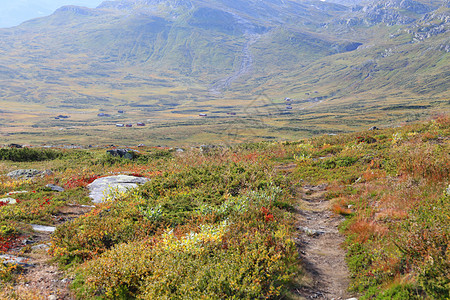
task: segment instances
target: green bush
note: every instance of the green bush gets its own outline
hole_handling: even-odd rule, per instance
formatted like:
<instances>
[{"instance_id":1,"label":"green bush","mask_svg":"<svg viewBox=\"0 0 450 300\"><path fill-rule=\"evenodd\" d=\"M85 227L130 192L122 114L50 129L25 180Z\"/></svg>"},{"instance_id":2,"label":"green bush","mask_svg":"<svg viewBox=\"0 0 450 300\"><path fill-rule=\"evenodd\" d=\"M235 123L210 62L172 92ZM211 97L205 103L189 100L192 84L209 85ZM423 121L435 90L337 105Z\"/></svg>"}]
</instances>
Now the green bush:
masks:
<instances>
[{"instance_id":1,"label":"green bush","mask_svg":"<svg viewBox=\"0 0 450 300\"><path fill-rule=\"evenodd\" d=\"M45 149L27 148L2 148L0 151L0 160L8 160L16 162L27 162L38 161L53 160L62 156L62 153L57 151Z\"/></svg>"}]
</instances>

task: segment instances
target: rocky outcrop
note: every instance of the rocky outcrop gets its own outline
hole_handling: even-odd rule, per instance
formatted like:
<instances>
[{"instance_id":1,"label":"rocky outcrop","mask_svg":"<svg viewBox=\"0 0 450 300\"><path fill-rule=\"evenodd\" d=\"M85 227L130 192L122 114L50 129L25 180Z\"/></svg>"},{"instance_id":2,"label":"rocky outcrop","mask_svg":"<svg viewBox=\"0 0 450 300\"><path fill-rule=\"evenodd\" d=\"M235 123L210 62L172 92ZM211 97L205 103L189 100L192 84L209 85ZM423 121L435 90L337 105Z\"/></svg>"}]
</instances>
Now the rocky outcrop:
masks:
<instances>
[{"instance_id":1,"label":"rocky outcrop","mask_svg":"<svg viewBox=\"0 0 450 300\"><path fill-rule=\"evenodd\" d=\"M435 8L413 0L386 0L384 1L373 1L364 6L358 5L352 7L353 16L339 21L338 23L350 26L356 26L361 25L370 26L382 23L392 26L395 25L404 25L413 23L418 20L413 15L421 15L432 12Z\"/></svg>"}]
</instances>

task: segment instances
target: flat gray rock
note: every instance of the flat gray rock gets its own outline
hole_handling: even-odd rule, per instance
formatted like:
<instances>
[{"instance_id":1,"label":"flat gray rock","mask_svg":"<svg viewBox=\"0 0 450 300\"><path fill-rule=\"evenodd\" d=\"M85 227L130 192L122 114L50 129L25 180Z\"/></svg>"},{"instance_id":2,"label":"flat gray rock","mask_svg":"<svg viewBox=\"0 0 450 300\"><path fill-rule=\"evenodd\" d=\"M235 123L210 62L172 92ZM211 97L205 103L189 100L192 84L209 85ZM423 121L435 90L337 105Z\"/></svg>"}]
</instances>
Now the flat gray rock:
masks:
<instances>
[{"instance_id":1,"label":"flat gray rock","mask_svg":"<svg viewBox=\"0 0 450 300\"><path fill-rule=\"evenodd\" d=\"M44 177L42 176L52 175L53 173L49 170L42 171L34 169L20 169L8 173L7 176L11 178L18 179L20 178L25 179L30 179L40 175L40 176Z\"/></svg>"},{"instance_id":2,"label":"flat gray rock","mask_svg":"<svg viewBox=\"0 0 450 300\"><path fill-rule=\"evenodd\" d=\"M52 191L63 192L65 191L65 189L59 186L52 184L47 184L46 187L51 189Z\"/></svg>"},{"instance_id":3,"label":"flat gray rock","mask_svg":"<svg viewBox=\"0 0 450 300\"><path fill-rule=\"evenodd\" d=\"M1 200L0 198L0 202L10 204L15 204L17 203L16 199L12 198L2 198Z\"/></svg>"},{"instance_id":4,"label":"flat gray rock","mask_svg":"<svg viewBox=\"0 0 450 300\"><path fill-rule=\"evenodd\" d=\"M93 200L94 203L102 203L106 195L112 190L117 189L122 192L131 189L136 188L140 184L146 183L149 179L144 177L140 177L124 175L119 175L113 176L99 178L94 181L88 185L90 192L90 196Z\"/></svg>"},{"instance_id":5,"label":"flat gray rock","mask_svg":"<svg viewBox=\"0 0 450 300\"><path fill-rule=\"evenodd\" d=\"M49 250L51 245L48 243L44 243L46 244L39 244L31 247L32 250L42 250L46 251Z\"/></svg>"},{"instance_id":6,"label":"flat gray rock","mask_svg":"<svg viewBox=\"0 0 450 300\"><path fill-rule=\"evenodd\" d=\"M56 227L50 226L46 226L40 225L30 224L32 227L34 231L41 232L46 232L53 233L56 229Z\"/></svg>"}]
</instances>

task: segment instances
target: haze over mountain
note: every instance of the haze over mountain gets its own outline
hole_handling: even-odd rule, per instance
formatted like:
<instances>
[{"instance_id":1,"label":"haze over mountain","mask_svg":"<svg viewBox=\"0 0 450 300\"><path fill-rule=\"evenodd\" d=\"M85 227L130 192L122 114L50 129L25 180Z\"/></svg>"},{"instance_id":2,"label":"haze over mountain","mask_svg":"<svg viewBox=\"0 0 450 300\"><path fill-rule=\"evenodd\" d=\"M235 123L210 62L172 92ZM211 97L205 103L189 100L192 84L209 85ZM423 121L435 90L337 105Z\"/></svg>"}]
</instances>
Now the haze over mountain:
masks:
<instances>
[{"instance_id":1,"label":"haze over mountain","mask_svg":"<svg viewBox=\"0 0 450 300\"><path fill-rule=\"evenodd\" d=\"M208 112L218 117L229 111L242 112L261 94L268 98L257 105L284 116L268 125L272 136L284 129L292 133L293 127L308 131L311 127L320 125L320 131L341 132L380 120L387 122L449 109L448 95L450 72L449 64L450 38L449 30L450 10L448 0L319 1L269 0L210 0L124 0L104 2L95 9L75 6L63 6L47 17L31 20L15 28L0 30L0 100L14 112L15 107L31 107L45 113L53 111L113 110L120 106L144 116L169 122L176 119L191 118L201 112ZM288 109L283 102L284 97L296 98L296 105ZM59 125L38 123L33 126L51 128Z\"/></svg>"},{"instance_id":2,"label":"haze over mountain","mask_svg":"<svg viewBox=\"0 0 450 300\"><path fill-rule=\"evenodd\" d=\"M23 22L33 18L41 17L49 15L55 11L58 8L64 5L77 5L89 7L95 7L103 1L99 0L13 0L15 1L7 0L0 0L0 28L16 26Z\"/></svg>"}]
</instances>

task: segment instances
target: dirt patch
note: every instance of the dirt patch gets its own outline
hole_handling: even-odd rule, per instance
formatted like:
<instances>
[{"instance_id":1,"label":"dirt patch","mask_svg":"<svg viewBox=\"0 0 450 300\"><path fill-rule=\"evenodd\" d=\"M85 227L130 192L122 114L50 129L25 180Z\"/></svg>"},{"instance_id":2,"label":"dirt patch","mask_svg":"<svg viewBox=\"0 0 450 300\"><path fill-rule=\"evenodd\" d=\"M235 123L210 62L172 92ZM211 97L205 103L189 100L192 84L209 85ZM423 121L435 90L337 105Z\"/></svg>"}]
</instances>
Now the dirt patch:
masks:
<instances>
[{"instance_id":1,"label":"dirt patch","mask_svg":"<svg viewBox=\"0 0 450 300\"><path fill-rule=\"evenodd\" d=\"M338 232L338 225L342 222L343 218L332 213L330 209L330 202L326 200L324 196L327 185L320 185L318 186L305 186L300 189L301 196L297 219L297 225L299 232L297 242L299 252L305 271L300 281L303 285L296 288L295 293L302 299L346 299L353 296L348 292L349 280L349 275L345 260L345 252L340 245L344 242L344 237Z\"/></svg>"},{"instance_id":2,"label":"dirt patch","mask_svg":"<svg viewBox=\"0 0 450 300\"><path fill-rule=\"evenodd\" d=\"M51 233L43 232L36 232L24 240L21 246L11 250L8 254L14 255L27 258L27 262L30 266L25 267L23 272L14 284L4 289L3 294L0 294L0 299L22 299L27 300L40 299L64 299L70 300L74 298L70 291L69 286L72 281L63 271L59 270L57 266L51 263L51 257L47 252L51 238ZM55 220L56 226L72 220L79 217L93 209L89 206L74 205L70 205L60 209L60 211L54 216Z\"/></svg>"}]
</instances>

